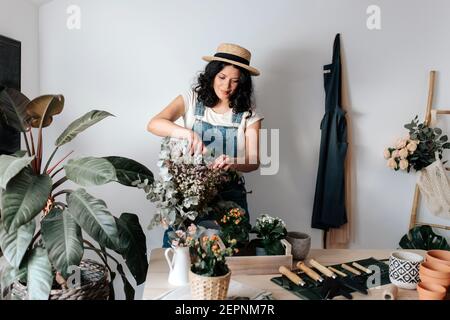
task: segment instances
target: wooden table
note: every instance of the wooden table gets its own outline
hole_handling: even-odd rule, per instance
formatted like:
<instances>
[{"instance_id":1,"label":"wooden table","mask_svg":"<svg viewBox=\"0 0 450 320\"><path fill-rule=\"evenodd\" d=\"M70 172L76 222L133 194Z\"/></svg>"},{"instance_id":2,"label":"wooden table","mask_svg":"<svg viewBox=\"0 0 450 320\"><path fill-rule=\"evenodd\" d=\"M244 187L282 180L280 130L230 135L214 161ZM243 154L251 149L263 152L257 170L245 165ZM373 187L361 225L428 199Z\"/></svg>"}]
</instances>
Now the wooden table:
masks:
<instances>
[{"instance_id":1,"label":"wooden table","mask_svg":"<svg viewBox=\"0 0 450 320\"><path fill-rule=\"evenodd\" d=\"M172 289L177 287L169 284L167 280L168 279L169 269L164 256L164 249L158 248L151 251L150 260L143 297L144 300L151 300ZM380 260L389 258L391 252L397 250L378 250L320 249L311 249L306 261L312 258L325 265L330 265L372 257ZM271 278L280 275L274 274L269 275L232 275L232 279L250 286L272 292L274 298L278 300L296 300L301 298L270 281ZM376 300L383 299L381 294L385 291L385 286L375 288L371 288L368 295L364 295L356 292L352 293L353 299L364 300ZM399 289L397 300L411 300L418 299L417 290L409 290ZM424 256L426 252L422 250L407 250L412 251ZM339 299L339 296L334 299Z\"/></svg>"}]
</instances>

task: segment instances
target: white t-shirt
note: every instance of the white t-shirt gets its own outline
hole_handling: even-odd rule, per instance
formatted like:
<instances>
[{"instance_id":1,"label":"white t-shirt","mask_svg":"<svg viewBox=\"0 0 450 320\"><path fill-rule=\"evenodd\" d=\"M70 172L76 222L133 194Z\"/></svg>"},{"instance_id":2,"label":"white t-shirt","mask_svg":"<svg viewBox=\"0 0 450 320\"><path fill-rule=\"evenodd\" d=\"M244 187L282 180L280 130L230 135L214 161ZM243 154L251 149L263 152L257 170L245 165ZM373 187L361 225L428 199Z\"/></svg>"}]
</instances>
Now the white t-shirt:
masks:
<instances>
[{"instance_id":1,"label":"white t-shirt","mask_svg":"<svg viewBox=\"0 0 450 320\"><path fill-rule=\"evenodd\" d=\"M264 119L263 115L252 110L252 116L247 119L249 113L248 111L244 112L241 122L238 128L237 138L237 151L238 157L245 157L245 129L257 121ZM190 90L182 94L185 107L185 112L183 116L184 123L184 127L192 129L196 118L195 115L195 109L197 101L197 94L194 90ZM211 108L205 107L205 112L202 121L210 123L211 125L222 126L233 126L232 117L233 113L232 109L223 114L217 113Z\"/></svg>"}]
</instances>

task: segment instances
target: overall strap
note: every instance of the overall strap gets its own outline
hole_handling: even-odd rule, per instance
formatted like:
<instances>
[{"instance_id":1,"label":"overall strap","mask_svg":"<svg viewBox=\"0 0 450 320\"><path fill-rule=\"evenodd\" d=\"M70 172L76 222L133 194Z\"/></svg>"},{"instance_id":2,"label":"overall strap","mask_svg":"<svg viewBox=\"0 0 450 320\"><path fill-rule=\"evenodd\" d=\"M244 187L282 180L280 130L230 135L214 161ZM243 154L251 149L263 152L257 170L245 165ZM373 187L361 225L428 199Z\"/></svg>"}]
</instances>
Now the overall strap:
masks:
<instances>
[{"instance_id":1,"label":"overall strap","mask_svg":"<svg viewBox=\"0 0 450 320\"><path fill-rule=\"evenodd\" d=\"M195 118L201 120L204 116L205 112L205 108L202 102L197 101L196 103L195 110Z\"/></svg>"},{"instance_id":2,"label":"overall strap","mask_svg":"<svg viewBox=\"0 0 450 320\"><path fill-rule=\"evenodd\" d=\"M244 113L242 112L238 113L234 113L233 111L232 116L232 122L235 127L239 127L240 123L241 123L242 119Z\"/></svg>"}]
</instances>

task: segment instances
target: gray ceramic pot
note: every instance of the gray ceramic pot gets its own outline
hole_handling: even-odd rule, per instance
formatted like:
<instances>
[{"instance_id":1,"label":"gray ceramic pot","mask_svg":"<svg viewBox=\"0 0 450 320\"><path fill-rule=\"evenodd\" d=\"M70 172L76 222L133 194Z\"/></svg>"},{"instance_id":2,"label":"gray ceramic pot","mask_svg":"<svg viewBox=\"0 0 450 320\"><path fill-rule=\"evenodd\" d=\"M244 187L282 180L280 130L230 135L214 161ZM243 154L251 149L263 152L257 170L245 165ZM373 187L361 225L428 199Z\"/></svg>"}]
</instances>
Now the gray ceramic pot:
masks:
<instances>
[{"instance_id":1,"label":"gray ceramic pot","mask_svg":"<svg viewBox=\"0 0 450 320\"><path fill-rule=\"evenodd\" d=\"M296 260L304 260L307 256L310 250L311 242L311 238L308 234L299 232L288 232L286 239L292 246L292 250L293 258Z\"/></svg>"}]
</instances>

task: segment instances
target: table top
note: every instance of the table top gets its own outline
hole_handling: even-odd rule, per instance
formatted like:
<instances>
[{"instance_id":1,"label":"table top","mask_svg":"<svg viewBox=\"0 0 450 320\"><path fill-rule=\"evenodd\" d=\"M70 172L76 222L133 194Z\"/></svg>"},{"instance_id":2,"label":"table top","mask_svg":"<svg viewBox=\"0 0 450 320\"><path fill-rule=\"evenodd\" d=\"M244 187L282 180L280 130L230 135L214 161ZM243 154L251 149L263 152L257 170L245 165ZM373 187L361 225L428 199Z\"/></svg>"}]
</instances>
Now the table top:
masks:
<instances>
[{"instance_id":1,"label":"table top","mask_svg":"<svg viewBox=\"0 0 450 320\"><path fill-rule=\"evenodd\" d=\"M143 296L143 300L152 300L170 290L178 288L168 283L169 269L167 262L164 256L164 248L158 248L151 251L148 271ZM380 260L384 259L388 259L391 253L397 250L381 249L372 249L368 250L362 249L311 249L306 260L314 259L324 265L331 265L373 257ZM232 279L252 287L265 290L271 292L274 298L278 300L297 300L301 298L286 290L269 280L280 274L271 274L269 275L232 275ZM369 294L365 295L356 292L352 294L354 300L378 300L383 299L383 294L387 286L382 286L369 289ZM397 298L399 300L414 300L419 298L416 290L407 290L399 288ZM420 250L408 250L419 254L425 257L426 251ZM334 299L346 299L341 296Z\"/></svg>"}]
</instances>

